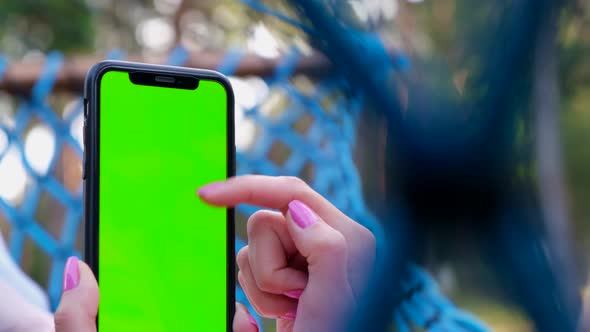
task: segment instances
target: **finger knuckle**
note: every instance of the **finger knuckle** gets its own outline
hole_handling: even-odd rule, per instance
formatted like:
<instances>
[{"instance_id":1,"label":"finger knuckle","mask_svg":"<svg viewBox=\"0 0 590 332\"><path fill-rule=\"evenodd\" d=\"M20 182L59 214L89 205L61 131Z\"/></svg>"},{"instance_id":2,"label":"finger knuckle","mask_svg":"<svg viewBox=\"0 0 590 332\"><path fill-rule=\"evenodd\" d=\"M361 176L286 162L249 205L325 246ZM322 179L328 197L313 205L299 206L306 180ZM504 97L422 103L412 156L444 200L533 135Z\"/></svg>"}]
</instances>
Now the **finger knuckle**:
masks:
<instances>
[{"instance_id":1,"label":"finger knuckle","mask_svg":"<svg viewBox=\"0 0 590 332\"><path fill-rule=\"evenodd\" d=\"M258 300L255 295L249 288L245 287L246 283L245 277L243 273L238 273L238 280L249 302L253 307L258 314L261 314L261 310L259 301Z\"/></svg>"},{"instance_id":2,"label":"finger knuckle","mask_svg":"<svg viewBox=\"0 0 590 332\"><path fill-rule=\"evenodd\" d=\"M331 232L323 234L318 240L316 244L316 250L322 253L341 253L346 251L347 245L345 237L341 233L334 231L336 232Z\"/></svg>"},{"instance_id":3,"label":"finger knuckle","mask_svg":"<svg viewBox=\"0 0 590 332\"><path fill-rule=\"evenodd\" d=\"M244 292L248 295L248 290L246 286L247 285L246 282L244 273L240 271L239 270L237 276L238 282L242 288Z\"/></svg>"},{"instance_id":4,"label":"finger knuckle","mask_svg":"<svg viewBox=\"0 0 590 332\"><path fill-rule=\"evenodd\" d=\"M254 236L264 228L268 227L271 220L269 216L270 211L264 210L259 210L252 214L248 220L247 225L247 233L249 238Z\"/></svg>"},{"instance_id":5,"label":"finger knuckle","mask_svg":"<svg viewBox=\"0 0 590 332\"><path fill-rule=\"evenodd\" d=\"M282 182L284 182L286 187L290 188L296 192L306 191L310 190L310 188L307 184L306 182L299 178L294 176L282 176L281 178Z\"/></svg>"},{"instance_id":6,"label":"finger knuckle","mask_svg":"<svg viewBox=\"0 0 590 332\"><path fill-rule=\"evenodd\" d=\"M247 287L246 286L247 282L246 277L243 273L239 272L238 275L238 280L248 300L258 314L265 317L271 317L272 311L272 306L266 305L264 299L260 298L260 295L255 292Z\"/></svg>"},{"instance_id":7,"label":"finger knuckle","mask_svg":"<svg viewBox=\"0 0 590 332\"><path fill-rule=\"evenodd\" d=\"M76 319L77 319L76 314L76 312L69 307L64 305L60 305L57 309L54 315L54 321L56 328L57 331L60 331L62 327L68 326L70 322Z\"/></svg>"},{"instance_id":8,"label":"finger knuckle","mask_svg":"<svg viewBox=\"0 0 590 332\"><path fill-rule=\"evenodd\" d=\"M245 246L241 249L240 249L236 257L236 260L239 268L242 269L248 262L248 246Z\"/></svg>"},{"instance_id":9,"label":"finger knuckle","mask_svg":"<svg viewBox=\"0 0 590 332\"><path fill-rule=\"evenodd\" d=\"M374 234L367 228L359 224L359 228L358 237L362 242L363 243L370 247L374 247L376 244L376 239Z\"/></svg>"},{"instance_id":10,"label":"finger knuckle","mask_svg":"<svg viewBox=\"0 0 590 332\"><path fill-rule=\"evenodd\" d=\"M261 272L257 277L257 284L258 286L263 292L272 293L276 292L280 287L280 281L276 279L270 271L261 271Z\"/></svg>"}]
</instances>

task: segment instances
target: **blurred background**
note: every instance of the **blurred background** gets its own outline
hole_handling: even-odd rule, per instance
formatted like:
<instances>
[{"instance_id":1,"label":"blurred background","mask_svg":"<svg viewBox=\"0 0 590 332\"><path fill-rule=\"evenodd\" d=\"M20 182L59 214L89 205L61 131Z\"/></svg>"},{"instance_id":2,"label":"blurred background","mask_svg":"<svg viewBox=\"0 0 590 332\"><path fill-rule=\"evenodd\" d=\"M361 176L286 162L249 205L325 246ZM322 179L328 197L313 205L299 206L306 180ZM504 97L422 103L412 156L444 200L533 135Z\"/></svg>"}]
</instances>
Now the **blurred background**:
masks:
<instances>
[{"instance_id":1,"label":"blurred background","mask_svg":"<svg viewBox=\"0 0 590 332\"><path fill-rule=\"evenodd\" d=\"M360 222L378 229L375 213L383 203L388 183L385 179L387 129L383 124L386 111L377 109L361 88L366 82L350 79L330 54L322 54L322 26L287 1L181 0L80 0L60 1L4 0L0 2L0 230L11 256L48 294L53 308L59 298L61 271L66 256L83 252L82 191L82 129L81 96L84 74L93 63L106 58L182 65L220 70L230 76L236 95L236 140L239 172L298 175ZM578 269L579 277L584 282L590 257L590 62L586 59L590 46L590 1L562 1L551 10L537 33L511 42L518 43L534 38L535 54L524 55L524 62L537 64L519 71L498 61L496 71L510 68L513 80L533 92L513 96L518 114L513 130L515 158L510 159L515 178L532 183L549 234ZM476 78L486 74L488 58L505 56L485 47L494 38L510 40L509 24L502 20L515 1L417 0L342 0L336 17L348 28L365 37L372 34L389 54L399 75L382 86L401 104L400 119L412 109L412 95L427 104L440 100L462 106L502 88L475 84ZM437 281L443 292L463 309L474 313L496 331L532 331L532 324L517 305L512 304L497 277L483 261L467 231L453 222L419 230L425 233L419 262ZM427 105L425 112L407 118L439 118L442 111L450 118L469 118L471 112ZM245 238L243 218L255 209L243 206L238 224L239 237ZM374 62L362 69L377 76L386 68ZM428 131L428 123L405 127ZM318 1L328 8L334 8L330 1ZM272 324L265 322L266 331L274 331Z\"/></svg>"}]
</instances>

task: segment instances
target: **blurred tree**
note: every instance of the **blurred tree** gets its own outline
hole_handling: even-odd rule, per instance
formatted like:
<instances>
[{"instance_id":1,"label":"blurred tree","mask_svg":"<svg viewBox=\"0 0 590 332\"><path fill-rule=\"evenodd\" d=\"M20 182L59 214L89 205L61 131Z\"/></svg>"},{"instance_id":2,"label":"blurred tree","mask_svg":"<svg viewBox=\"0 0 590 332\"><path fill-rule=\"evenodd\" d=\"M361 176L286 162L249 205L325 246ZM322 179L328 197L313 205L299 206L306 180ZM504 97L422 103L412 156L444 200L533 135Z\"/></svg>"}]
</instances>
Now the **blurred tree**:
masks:
<instances>
[{"instance_id":1,"label":"blurred tree","mask_svg":"<svg viewBox=\"0 0 590 332\"><path fill-rule=\"evenodd\" d=\"M590 83L590 64L587 55L590 50L590 4L586 1L570 1L560 17L559 46L559 79L561 96L561 131L563 138L565 157L566 171L571 198L572 218L577 228L583 231L579 233L584 245L582 249L586 252L590 251L590 207L587 200L590 196L590 150L587 145L590 140ZM586 260L589 261L589 256L585 254Z\"/></svg>"},{"instance_id":2,"label":"blurred tree","mask_svg":"<svg viewBox=\"0 0 590 332\"><path fill-rule=\"evenodd\" d=\"M37 50L43 52L53 49L58 49L65 52L84 51L93 45L95 31L91 12L85 0L57 0L47 1L25 0L5 0L0 2L0 48L3 53L19 57L29 50Z\"/></svg>"}]
</instances>

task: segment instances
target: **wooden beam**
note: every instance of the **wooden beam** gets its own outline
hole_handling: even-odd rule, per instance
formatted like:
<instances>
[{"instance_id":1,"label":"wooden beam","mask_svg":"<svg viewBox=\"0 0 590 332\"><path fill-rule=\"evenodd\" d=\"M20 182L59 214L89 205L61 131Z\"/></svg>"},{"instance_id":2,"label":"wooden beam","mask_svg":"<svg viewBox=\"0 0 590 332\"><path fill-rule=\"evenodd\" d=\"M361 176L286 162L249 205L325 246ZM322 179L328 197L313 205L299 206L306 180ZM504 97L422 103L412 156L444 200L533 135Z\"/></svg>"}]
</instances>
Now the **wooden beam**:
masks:
<instances>
[{"instance_id":1,"label":"wooden beam","mask_svg":"<svg viewBox=\"0 0 590 332\"><path fill-rule=\"evenodd\" d=\"M37 62L14 62L9 64L5 73L0 80L0 90L17 95L28 95L43 69L44 63L41 59ZM95 56L73 56L67 58L57 76L54 90L76 93L82 93L84 79L88 70L93 64L103 59ZM283 60L279 58L269 59L252 54L246 54L242 58L234 76L267 76L273 73L274 69ZM324 74L330 70L331 64L325 56L319 53L312 53L311 55L303 56L298 61L295 72L315 76ZM185 66L194 68L213 69L218 67L224 57L225 52L198 52L191 54ZM166 56L151 58L131 56L125 59L131 61L160 64L166 63Z\"/></svg>"}]
</instances>

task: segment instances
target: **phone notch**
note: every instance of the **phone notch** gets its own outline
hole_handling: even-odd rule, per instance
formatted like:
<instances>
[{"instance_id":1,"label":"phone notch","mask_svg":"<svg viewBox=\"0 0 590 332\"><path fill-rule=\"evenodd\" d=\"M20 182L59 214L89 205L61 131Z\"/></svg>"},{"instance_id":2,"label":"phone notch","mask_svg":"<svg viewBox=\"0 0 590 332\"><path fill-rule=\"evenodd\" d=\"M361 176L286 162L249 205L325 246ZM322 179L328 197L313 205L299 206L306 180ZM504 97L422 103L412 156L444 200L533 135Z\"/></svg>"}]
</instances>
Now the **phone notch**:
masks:
<instances>
[{"instance_id":1,"label":"phone notch","mask_svg":"<svg viewBox=\"0 0 590 332\"><path fill-rule=\"evenodd\" d=\"M198 87L199 81L197 78L191 76L162 74L149 72L141 72L138 71L129 73L129 78L132 83L138 85L155 86L162 87L183 89L192 90L196 89Z\"/></svg>"}]
</instances>

